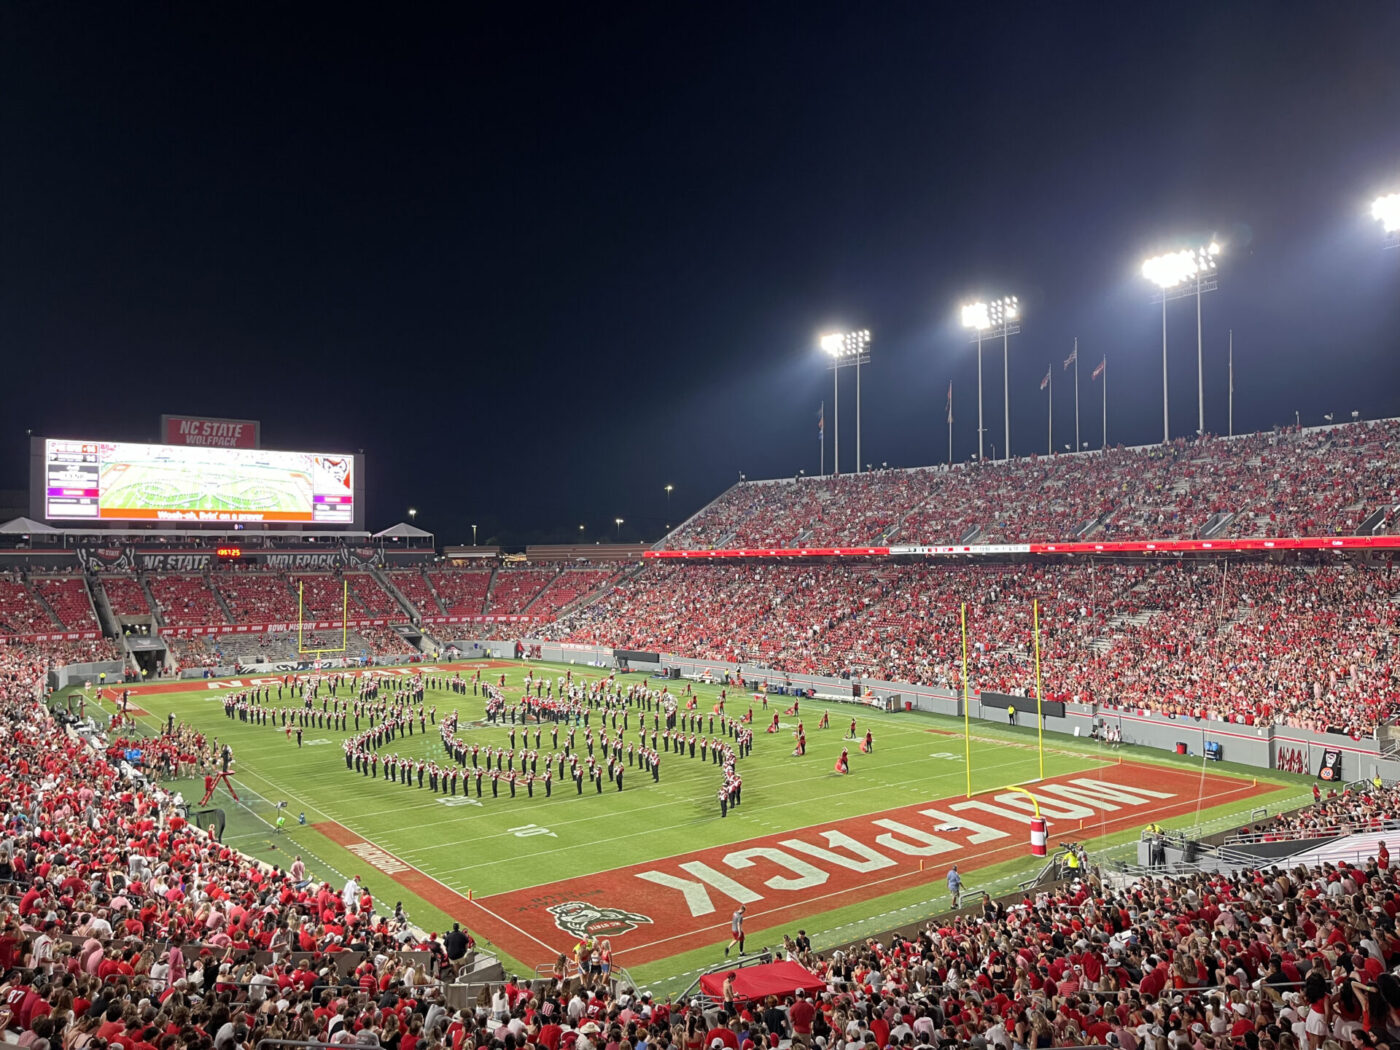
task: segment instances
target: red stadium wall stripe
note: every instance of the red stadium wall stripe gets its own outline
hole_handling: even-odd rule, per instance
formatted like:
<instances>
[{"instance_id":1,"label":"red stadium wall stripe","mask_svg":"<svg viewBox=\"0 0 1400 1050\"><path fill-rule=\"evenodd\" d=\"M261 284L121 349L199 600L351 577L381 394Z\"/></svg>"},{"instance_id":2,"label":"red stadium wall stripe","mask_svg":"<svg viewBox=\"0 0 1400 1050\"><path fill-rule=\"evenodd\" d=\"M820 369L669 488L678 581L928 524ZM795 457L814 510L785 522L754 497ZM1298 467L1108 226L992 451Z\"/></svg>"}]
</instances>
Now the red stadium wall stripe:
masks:
<instances>
[{"instance_id":1,"label":"red stadium wall stripe","mask_svg":"<svg viewBox=\"0 0 1400 1050\"><path fill-rule=\"evenodd\" d=\"M794 557L860 557L902 555L944 556L955 555L989 556L1024 553L1039 554L1150 553L1228 553L1253 551L1336 550L1400 550L1400 535L1374 536L1263 538L1216 540L1158 540L962 545L900 545L888 547L754 548L707 550L660 550L643 552L643 558L669 560Z\"/></svg>"}]
</instances>

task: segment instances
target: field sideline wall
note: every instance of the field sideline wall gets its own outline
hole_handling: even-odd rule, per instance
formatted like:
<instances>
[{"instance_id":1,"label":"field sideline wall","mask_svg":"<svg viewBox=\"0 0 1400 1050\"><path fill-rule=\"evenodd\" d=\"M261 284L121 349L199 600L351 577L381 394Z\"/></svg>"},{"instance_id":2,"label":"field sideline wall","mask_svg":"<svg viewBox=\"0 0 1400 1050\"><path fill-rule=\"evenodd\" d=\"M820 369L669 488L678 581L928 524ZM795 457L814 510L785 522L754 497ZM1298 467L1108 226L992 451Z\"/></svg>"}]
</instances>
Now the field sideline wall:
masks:
<instances>
[{"instance_id":1,"label":"field sideline wall","mask_svg":"<svg viewBox=\"0 0 1400 1050\"><path fill-rule=\"evenodd\" d=\"M1288 769L1291 760L1301 763L1299 770L1316 775L1324 749L1340 750L1343 782L1379 775L1388 780L1400 780L1400 760L1382 756L1376 741L1285 726L1255 727L1212 720L1175 720L1157 715L1090 705L1067 704L1065 718L1046 717L1045 732L1085 738L1095 722L1120 726L1125 743L1174 751L1183 743L1190 754L1201 757L1206 741L1220 744L1223 760L1266 769ZM877 695L898 694L916 710L962 718L961 698L943 689L875 679L858 680ZM853 679L777 672L746 664L742 670L746 681L768 681L770 688L789 682L797 688L812 688L824 698L851 698ZM529 646L539 645L541 660L613 666L612 648L526 640ZM739 665L716 660L703 660L662 654L659 667L679 667L686 677L739 671ZM968 701L971 718L1005 725L1007 717L1005 706L985 708L975 696ZM1034 718L1019 714L1019 725L1034 725ZM502 643L481 642L482 649ZM473 643L460 642L467 653Z\"/></svg>"}]
</instances>

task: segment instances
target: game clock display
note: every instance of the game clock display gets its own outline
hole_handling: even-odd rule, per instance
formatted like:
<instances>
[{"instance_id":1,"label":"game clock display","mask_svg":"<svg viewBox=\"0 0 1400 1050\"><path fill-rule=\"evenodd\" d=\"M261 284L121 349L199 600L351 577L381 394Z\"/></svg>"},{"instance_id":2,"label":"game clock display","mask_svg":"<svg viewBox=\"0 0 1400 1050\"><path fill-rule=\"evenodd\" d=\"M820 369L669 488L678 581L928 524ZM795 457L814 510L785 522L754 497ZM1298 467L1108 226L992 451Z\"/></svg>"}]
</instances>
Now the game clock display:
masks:
<instances>
[{"instance_id":1,"label":"game clock display","mask_svg":"<svg viewBox=\"0 0 1400 1050\"><path fill-rule=\"evenodd\" d=\"M81 521L276 522L351 524L355 521L354 458L348 454L175 446L50 439L45 441L44 472L44 506L47 519Z\"/></svg>"}]
</instances>

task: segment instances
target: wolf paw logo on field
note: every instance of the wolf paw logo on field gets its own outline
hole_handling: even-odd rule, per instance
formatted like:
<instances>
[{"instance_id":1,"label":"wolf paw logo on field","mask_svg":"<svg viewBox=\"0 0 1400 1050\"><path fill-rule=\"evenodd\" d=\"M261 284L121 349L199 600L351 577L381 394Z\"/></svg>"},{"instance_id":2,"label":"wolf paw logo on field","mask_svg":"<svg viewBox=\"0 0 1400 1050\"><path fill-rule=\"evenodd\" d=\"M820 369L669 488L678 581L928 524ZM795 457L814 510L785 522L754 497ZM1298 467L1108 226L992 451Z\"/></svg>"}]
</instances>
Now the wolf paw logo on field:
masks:
<instances>
[{"instance_id":1,"label":"wolf paw logo on field","mask_svg":"<svg viewBox=\"0 0 1400 1050\"><path fill-rule=\"evenodd\" d=\"M635 929L642 924L650 925L653 921L650 917L611 907L601 907L582 901L569 901L548 908L558 928L579 938L610 936L618 936Z\"/></svg>"}]
</instances>

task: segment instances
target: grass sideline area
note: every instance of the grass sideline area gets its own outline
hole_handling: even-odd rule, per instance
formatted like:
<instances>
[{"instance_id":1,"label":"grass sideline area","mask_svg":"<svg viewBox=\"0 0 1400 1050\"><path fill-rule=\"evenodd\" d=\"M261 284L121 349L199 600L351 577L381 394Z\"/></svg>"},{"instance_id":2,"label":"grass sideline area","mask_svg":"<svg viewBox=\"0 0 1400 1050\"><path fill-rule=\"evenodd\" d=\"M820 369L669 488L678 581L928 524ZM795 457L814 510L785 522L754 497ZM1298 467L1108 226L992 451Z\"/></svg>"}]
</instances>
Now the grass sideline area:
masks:
<instances>
[{"instance_id":1,"label":"grass sideline area","mask_svg":"<svg viewBox=\"0 0 1400 1050\"><path fill-rule=\"evenodd\" d=\"M1040 784L1035 728L972 722L972 801L967 800L962 722L946 717L803 699L799 717L785 714L794 698L729 693L727 713L738 717L753 707L754 753L739 761L744 802L722 819L717 801L718 766L664 752L659 783L631 766L620 791L556 780L551 797L491 797L489 785L479 803L366 777L347 769L341 743L354 730L308 729L300 749L279 725L250 725L226 718L222 698L239 687L227 681L146 685L132 694L144 730L158 733L169 714L235 749L237 804L221 787L213 802L227 813L226 842L283 868L299 854L313 874L339 885L358 872L386 909L400 901L419 926L438 930L458 920L501 955L509 972L532 973L587 932L611 938L618 960L637 982L662 995L680 991L697 972L721 963L734 900L748 901L748 947L771 945L801 926L819 949L948 910L946 870L956 862L969 892L1007 893L1043 863L1028 854L1026 820L1008 786L1028 785L1048 812L1051 844L1080 841L1092 852L1130 845L1151 819L1172 826L1244 823L1256 809L1301 805L1312 778L1187 757L1132 746L1110 751L1095 742L1059 736L1045 737L1045 782ZM483 661L374 670L395 678L418 673L505 678L507 700L519 697L525 674L598 678L609 672L580 665ZM507 747L509 727L482 726L485 698L429 689L425 702L442 718L457 708L464 736L490 746ZM380 752L448 763L435 725L395 740ZM844 738L852 718L875 737L870 756ZM702 716L718 702L720 687L691 682ZM204 791L198 778L168 784L196 803ZM792 755L797 718L806 726L808 755ZM843 746L851 748L851 773L842 777L832 767ZM688 684L652 679L650 687L682 694ZM285 830L274 832L278 801L287 802ZM550 725L544 724L540 752L551 752ZM617 675L624 690L643 676ZM623 740L636 740L636 713ZM776 710L780 729L765 732ZM814 728L827 711L831 728Z\"/></svg>"}]
</instances>

